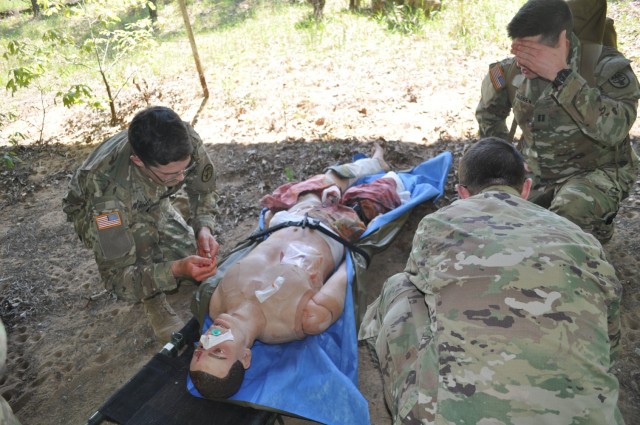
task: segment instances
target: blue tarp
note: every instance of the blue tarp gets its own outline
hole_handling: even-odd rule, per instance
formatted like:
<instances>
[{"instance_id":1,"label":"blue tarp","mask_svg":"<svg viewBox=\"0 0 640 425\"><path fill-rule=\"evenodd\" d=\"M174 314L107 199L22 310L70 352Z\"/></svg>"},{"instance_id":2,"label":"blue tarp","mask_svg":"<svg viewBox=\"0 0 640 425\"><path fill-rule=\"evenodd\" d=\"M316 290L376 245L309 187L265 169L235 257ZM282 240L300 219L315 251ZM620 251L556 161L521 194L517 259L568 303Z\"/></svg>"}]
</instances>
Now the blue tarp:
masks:
<instances>
[{"instance_id":1,"label":"blue tarp","mask_svg":"<svg viewBox=\"0 0 640 425\"><path fill-rule=\"evenodd\" d=\"M248 402L259 408L261 406L310 419L320 423L340 425L370 425L368 403L357 388L358 381L357 336L351 286L353 282L353 266L350 256L346 256L349 274L347 295L343 314L328 330L321 334L285 344L269 345L257 341L252 348L252 361L240 390L230 399ZM411 195L410 201L378 218L368 227L362 238L381 226L394 220L417 205L428 200L435 202L443 193L452 158L450 152L445 152L420 164L408 172L398 173ZM188 389L193 395L200 396L189 378ZM207 316L201 332L211 327L211 319ZM357 183L368 183L381 175L364 178Z\"/></svg>"}]
</instances>

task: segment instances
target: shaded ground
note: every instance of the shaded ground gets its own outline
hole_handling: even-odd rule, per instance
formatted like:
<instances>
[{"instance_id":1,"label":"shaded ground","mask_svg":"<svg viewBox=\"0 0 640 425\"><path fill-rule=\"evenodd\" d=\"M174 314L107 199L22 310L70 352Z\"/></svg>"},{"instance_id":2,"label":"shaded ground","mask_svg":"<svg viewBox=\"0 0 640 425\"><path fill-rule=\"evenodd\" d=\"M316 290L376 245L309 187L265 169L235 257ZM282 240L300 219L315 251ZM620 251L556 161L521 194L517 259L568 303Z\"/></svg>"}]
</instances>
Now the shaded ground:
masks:
<instances>
[{"instance_id":1,"label":"shaded ground","mask_svg":"<svg viewBox=\"0 0 640 425\"><path fill-rule=\"evenodd\" d=\"M31 171L25 178L34 183L34 191L19 203L4 204L0 212L2 247L0 251L0 311L10 334L9 373L0 383L2 393L25 424L79 424L148 360L159 348L145 319L141 305L129 305L101 294L102 288L91 254L82 247L60 210L60 200L64 193L68 175L90 150L57 146L52 149L23 151L37 163L47 164L45 172ZM253 228L257 214L257 201L264 191L272 189L284 181L284 169L289 168L296 176L318 173L324 164L347 161L354 151L368 151L371 145L366 142L335 140L323 142L288 141L279 143L250 145L228 144L206 146L219 171L219 186L224 189L221 202L220 241L227 250ZM635 283L639 276L640 252L637 235L640 230L640 194L637 190L633 199L626 202L617 220L618 230L607 248L625 286L623 309L623 354L617 370L622 386L621 406L629 424L639 415L640 341L640 294ZM423 215L434 210L435 206L425 205L415 210L405 230L388 250L378 256L370 271L371 299L375 297L384 277L403 269L415 227ZM447 149L458 155L465 141L444 141L430 146L388 140L384 145L393 168L405 168ZM388 414L384 406L379 373L373 366L368 353L361 346L361 389L370 402L372 424L388 424ZM183 288L171 298L172 305L187 319L190 288ZM453 194L451 177L446 195L437 206L451 202ZM14 183L15 190L24 185Z\"/></svg>"},{"instance_id":2,"label":"shaded ground","mask_svg":"<svg viewBox=\"0 0 640 425\"><path fill-rule=\"evenodd\" d=\"M96 143L119 130L105 124L105 118L85 110L52 110L53 124L48 130L49 147L22 147L15 151L24 162L11 171L0 168L0 314L9 332L9 356L7 373L0 381L0 390L24 424L81 424L104 401L123 384L159 349L140 305L129 305L105 295L91 253L83 248L60 209L69 178ZM285 181L287 174L296 179L315 174L331 163L348 161L354 151L369 152L372 141L380 141L386 149L388 161L395 169L406 168L447 149L457 156L477 131L473 113L479 94L480 77L495 58L446 51L446 57L428 69L415 69L411 63L351 64L334 64L329 60L307 65L289 64L286 72L260 82L261 86L270 85L274 96L250 106L228 103L224 93L215 91L195 124L217 168L221 215L217 233L224 252L253 230L258 212L257 201L262 195ZM639 186L624 204L616 220L617 231L606 249L624 285L622 312L623 340L621 360L616 368L622 387L620 405L628 424L634 424L640 416L640 244L640 190ZM371 301L376 296L384 278L404 268L414 230L422 216L452 201L454 177L450 176L447 192L437 205L417 207L405 229L387 251L377 256L370 270ZM150 103L171 106L191 121L201 101L197 81L184 75L171 81L148 80ZM370 404L372 424L390 423L384 404L380 377L364 348L360 348L360 387ZM192 288L183 288L169 300L184 319L189 317L188 305ZM123 94L121 109L130 114L147 105L137 92ZM463 63L465 68L450 70L439 65L443 63ZM363 68L367 67L367 85L357 82ZM238 82L240 91L251 91L251 83ZM632 133L637 143L640 131L637 123Z\"/></svg>"}]
</instances>

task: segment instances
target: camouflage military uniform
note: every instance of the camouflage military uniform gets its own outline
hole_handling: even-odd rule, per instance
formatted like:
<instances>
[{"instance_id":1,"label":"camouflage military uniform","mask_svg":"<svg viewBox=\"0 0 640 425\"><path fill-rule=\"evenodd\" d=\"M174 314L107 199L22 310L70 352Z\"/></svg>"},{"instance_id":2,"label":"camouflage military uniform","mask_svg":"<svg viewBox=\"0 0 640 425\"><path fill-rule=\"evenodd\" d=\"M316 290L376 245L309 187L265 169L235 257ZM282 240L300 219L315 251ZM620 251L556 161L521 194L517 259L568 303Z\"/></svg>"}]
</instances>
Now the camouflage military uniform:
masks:
<instances>
[{"instance_id":1,"label":"camouflage military uniform","mask_svg":"<svg viewBox=\"0 0 640 425\"><path fill-rule=\"evenodd\" d=\"M0 395L0 425L20 425L20 421L15 417L11 408L4 398ZM0 379L4 375L7 356L7 337L4 326L0 319Z\"/></svg>"},{"instance_id":2,"label":"camouflage military uniform","mask_svg":"<svg viewBox=\"0 0 640 425\"><path fill-rule=\"evenodd\" d=\"M630 144L628 133L636 118L640 88L629 61L612 48L604 47L593 74L594 84L588 84L580 73L582 46L576 36L572 34L569 66L574 70L560 90L554 89L550 82L542 78L528 80L518 72L514 78L515 96L512 105L508 87L513 58L492 65L482 84L482 97L476 112L481 137L494 136L509 140L505 121L512 108L523 136L519 146L531 170L534 184L529 200L569 219L604 242L611 237L613 230L612 222L623 200L636 180L638 159Z\"/></svg>"},{"instance_id":3,"label":"camouflage military uniform","mask_svg":"<svg viewBox=\"0 0 640 425\"><path fill-rule=\"evenodd\" d=\"M131 162L130 157L133 153L127 139L127 132L123 131L104 142L92 153L71 179L69 191L63 201L68 220L73 222L77 233L86 246L92 249L106 288L125 300L136 301L147 298L161 291L167 291L177 288L177 283L171 271L171 262L196 253L194 230L196 235L203 226L215 229L214 218L217 200L214 169L200 138L191 126L187 125L194 148L193 157L197 167L186 175L185 180L173 187L159 186L141 173L140 169ZM189 196L190 220L189 225L170 202L170 197L183 187Z\"/></svg>"},{"instance_id":4,"label":"camouflage military uniform","mask_svg":"<svg viewBox=\"0 0 640 425\"><path fill-rule=\"evenodd\" d=\"M385 396L396 424L578 424L622 424L623 420L617 408L618 381L611 371L618 349L620 334L619 308L621 287L597 240L569 221L521 198L510 188L496 185L473 197L456 202L424 218L417 231L405 271L393 276L385 282L381 295L368 309L358 338L366 339L375 347L383 375Z\"/></svg>"}]
</instances>

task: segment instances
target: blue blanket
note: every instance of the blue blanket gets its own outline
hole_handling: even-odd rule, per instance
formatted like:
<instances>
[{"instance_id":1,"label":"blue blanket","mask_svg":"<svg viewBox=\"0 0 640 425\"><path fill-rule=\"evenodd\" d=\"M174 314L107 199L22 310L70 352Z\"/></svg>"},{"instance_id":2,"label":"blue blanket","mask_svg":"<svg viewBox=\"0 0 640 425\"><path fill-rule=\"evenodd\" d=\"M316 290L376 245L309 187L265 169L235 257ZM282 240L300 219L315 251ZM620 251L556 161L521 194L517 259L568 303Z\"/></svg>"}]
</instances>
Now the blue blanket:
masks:
<instances>
[{"instance_id":1,"label":"blue blanket","mask_svg":"<svg viewBox=\"0 0 640 425\"><path fill-rule=\"evenodd\" d=\"M352 290L354 265L347 254L348 287L343 315L324 333L286 344L270 345L257 341L252 348L252 363L246 374L241 389L230 399L252 403L258 408L266 408L307 418L321 423L341 425L370 425L368 403L357 388L358 378L357 334L353 306ZM408 172L398 173L412 197L409 202L387 213L373 221L362 236L364 238L383 225L393 221L419 204L428 200L435 202L443 193L452 158L450 152L445 152L420 164ZM188 390L196 396L201 396L188 378ZM355 184L367 183L379 178L382 174L363 179ZM207 317L202 328L202 333L211 326L211 319Z\"/></svg>"}]
</instances>

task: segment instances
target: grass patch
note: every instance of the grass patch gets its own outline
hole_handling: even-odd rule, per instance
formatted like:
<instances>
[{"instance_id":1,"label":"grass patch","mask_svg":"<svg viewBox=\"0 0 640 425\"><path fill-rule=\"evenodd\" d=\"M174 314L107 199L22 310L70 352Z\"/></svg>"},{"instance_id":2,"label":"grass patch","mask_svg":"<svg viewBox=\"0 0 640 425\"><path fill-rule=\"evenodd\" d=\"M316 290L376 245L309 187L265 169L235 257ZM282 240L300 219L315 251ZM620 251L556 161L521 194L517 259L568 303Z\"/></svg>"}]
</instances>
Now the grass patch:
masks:
<instances>
[{"instance_id":1,"label":"grass patch","mask_svg":"<svg viewBox=\"0 0 640 425\"><path fill-rule=\"evenodd\" d=\"M201 58L209 65L223 64L227 67L248 61L253 63L259 56L278 57L298 57L303 64L308 58L321 54L357 56L361 51L368 55L373 51L383 53L387 50L394 51L398 45L408 44L423 50L447 48L471 52L488 39L505 45L504 22L520 2L513 0L503 1L501 13L497 13L490 1L466 2L459 0L445 3L445 7L430 18L418 17L417 13L400 8L393 19L397 27L404 25L404 30L392 31L380 21L376 21L365 14L345 13L334 5L327 5L325 21L318 23L309 18L311 11L310 5L279 0L271 1L250 0L246 1L228 0L217 2L207 0L189 3L188 7ZM175 2L164 4L160 3L157 38L158 44L154 51L133 54L127 57L125 67L140 67L157 76L166 76L185 71L192 63L181 15ZM63 28L76 35L77 44L88 37L86 21L69 16L55 15L34 20L27 16L16 16L0 21L0 30L3 39L23 39L38 40L45 31ZM51 71L62 84L77 80L78 69L63 59L51 65ZM138 7L121 16L121 27L146 16L146 10ZM73 45L59 50L58 57L68 57L75 53ZM4 61L0 67L0 84L6 84L7 65ZM409 43L400 42L403 36L410 39Z\"/></svg>"},{"instance_id":2,"label":"grass patch","mask_svg":"<svg viewBox=\"0 0 640 425\"><path fill-rule=\"evenodd\" d=\"M387 65L412 63L418 69L458 66L465 57L481 57L488 54L497 60L509 54L509 40L506 33L506 24L522 4L522 0L503 0L498 8L489 0L466 1L462 0L443 1L443 8L426 17L422 11L411 11L402 6L391 8L385 15L374 16L366 8L357 13L347 11L347 2L328 2L325 8L325 18L320 23L311 18L312 8L308 3L285 0L202 0L188 2L188 9L202 63L210 90L220 90L229 104L252 105L273 94L262 88L260 82L305 67L318 68L319 78L328 72L338 72L358 62L357 84L366 85L366 69ZM93 64L94 58L77 48L89 36L87 19L59 14L35 19L28 15L16 15L0 20L0 55L10 40L31 40L35 43L46 31L63 30L74 35L75 44L57 47L40 85L54 92L73 84L83 83L91 87L98 96L104 92L96 67L81 66L77 63ZM131 82L133 77L168 79L184 74L195 74L194 63L181 14L177 2L159 1L158 22L154 37L157 44L153 48L133 50L109 70L116 89ZM622 48L629 35L636 37L640 22L638 14L622 14L616 21ZM146 8L139 6L122 13L117 28L121 29L147 16ZM11 63L0 57L0 85L5 86ZM451 63L432 63L435 51L451 57ZM631 8L629 0L620 0L621 4ZM628 54L632 58L638 59L637 52ZM16 96L28 95L17 91ZM27 4L25 0L16 3Z\"/></svg>"},{"instance_id":3,"label":"grass patch","mask_svg":"<svg viewBox=\"0 0 640 425\"><path fill-rule=\"evenodd\" d=\"M11 11L20 11L24 9L30 9L30 3L24 0L0 0L0 13Z\"/></svg>"}]
</instances>

